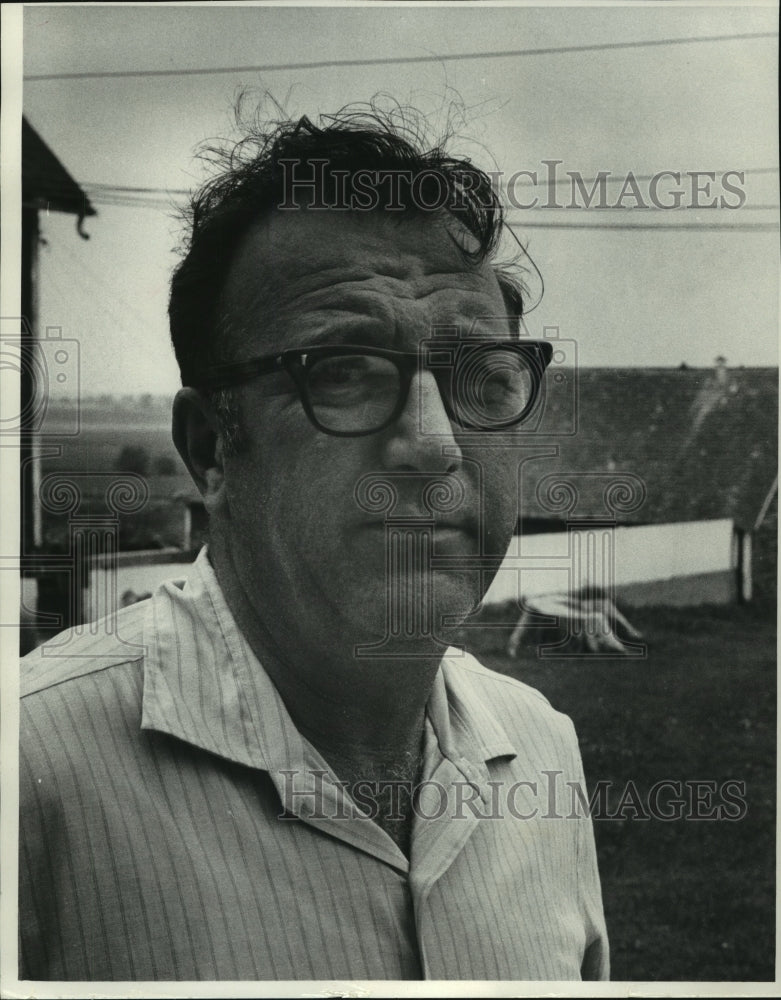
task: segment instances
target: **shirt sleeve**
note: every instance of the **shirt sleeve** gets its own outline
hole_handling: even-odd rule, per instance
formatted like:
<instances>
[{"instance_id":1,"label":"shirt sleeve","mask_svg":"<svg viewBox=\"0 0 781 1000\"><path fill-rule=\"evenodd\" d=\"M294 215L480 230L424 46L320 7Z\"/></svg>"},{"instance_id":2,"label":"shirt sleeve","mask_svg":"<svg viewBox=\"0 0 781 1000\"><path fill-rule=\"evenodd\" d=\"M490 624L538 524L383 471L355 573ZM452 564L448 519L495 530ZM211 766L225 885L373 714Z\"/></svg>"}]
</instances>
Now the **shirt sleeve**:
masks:
<instances>
[{"instance_id":1,"label":"shirt sleeve","mask_svg":"<svg viewBox=\"0 0 781 1000\"><path fill-rule=\"evenodd\" d=\"M602 981L610 979L609 946L605 921L592 818L585 808L578 820L578 883L579 903L586 930L586 946L581 968L582 980ZM581 786L585 791L586 785L580 764Z\"/></svg>"},{"instance_id":2,"label":"shirt sleeve","mask_svg":"<svg viewBox=\"0 0 781 1000\"><path fill-rule=\"evenodd\" d=\"M19 979L49 979L47 956L49 949L57 946L57 922L55 914L55 885L51 876L57 854L58 836L50 836L59 826L58 819L40 790L42 786L33 776L23 746L20 753L19 881Z\"/></svg>"}]
</instances>

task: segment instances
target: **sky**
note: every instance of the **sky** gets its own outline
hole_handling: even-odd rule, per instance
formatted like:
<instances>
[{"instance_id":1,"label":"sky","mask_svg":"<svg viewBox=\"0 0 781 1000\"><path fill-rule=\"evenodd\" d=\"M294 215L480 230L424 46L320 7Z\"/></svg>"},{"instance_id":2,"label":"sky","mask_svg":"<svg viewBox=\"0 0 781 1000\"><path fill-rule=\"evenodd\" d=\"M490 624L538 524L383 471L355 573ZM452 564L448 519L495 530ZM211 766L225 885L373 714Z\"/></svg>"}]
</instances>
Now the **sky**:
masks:
<instances>
[{"instance_id":1,"label":"sky","mask_svg":"<svg viewBox=\"0 0 781 1000\"><path fill-rule=\"evenodd\" d=\"M155 189L144 203L116 204L117 193L94 193L97 216L86 221L87 241L77 236L74 217L42 212L40 322L79 342L81 393L173 393L179 384L167 333L167 289L182 228L176 217L177 192L197 185L206 175L194 155L203 139L233 135L232 111L238 92L248 89L251 101L268 91L290 116L316 116L381 93L422 109L437 127L458 107L454 146L506 182L520 171L537 172L536 187L527 174L510 186L518 203L539 205L510 211L515 230L544 279L544 295L526 322L532 336L556 326L578 365L710 366L719 354L731 365L776 365L778 336L778 214L777 40L767 37L622 47L617 43L770 33L778 29L775 6L680 6L672 2L615 6L494 6L464 4L350 6L24 6L22 76L173 70L172 75L107 76L85 79L27 79L21 92L24 114L78 182L96 192L95 185ZM618 208L570 207L569 171L588 179L609 171L607 204L615 203L629 172L639 178L640 201L626 194ZM681 171L681 207L673 211L652 206L648 178L661 171ZM426 61L279 69L279 65L351 60L410 59ZM560 208L545 208L547 162L556 160ZM687 170L715 173L709 193L695 195ZM668 203L676 183L668 177L658 186L658 200ZM210 68L230 71L204 74L182 72Z\"/></svg>"}]
</instances>

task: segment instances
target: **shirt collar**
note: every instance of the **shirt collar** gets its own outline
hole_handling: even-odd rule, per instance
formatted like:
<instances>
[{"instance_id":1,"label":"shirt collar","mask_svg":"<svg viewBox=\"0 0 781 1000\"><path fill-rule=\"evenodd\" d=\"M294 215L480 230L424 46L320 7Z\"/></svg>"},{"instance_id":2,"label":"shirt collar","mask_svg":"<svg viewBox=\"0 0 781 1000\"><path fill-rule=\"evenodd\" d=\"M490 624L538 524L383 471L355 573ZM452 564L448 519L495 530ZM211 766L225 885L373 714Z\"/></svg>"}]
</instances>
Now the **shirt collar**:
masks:
<instances>
[{"instance_id":1,"label":"shirt collar","mask_svg":"<svg viewBox=\"0 0 781 1000\"><path fill-rule=\"evenodd\" d=\"M204 547L184 579L163 583L150 601L145 620L144 640L146 647L142 717L142 728L165 732L198 747L247 766L270 771L322 764L322 758L298 732L277 690L239 630L225 600ZM426 711L441 753L472 780L487 777L486 761L499 756L515 756L516 750L488 706L483 691L485 671L468 655L452 648L447 653L437 674Z\"/></svg>"},{"instance_id":2,"label":"shirt collar","mask_svg":"<svg viewBox=\"0 0 781 1000\"><path fill-rule=\"evenodd\" d=\"M499 757L515 757L517 752L507 733L492 711L486 699L485 686L488 672L477 663L472 656L460 650L452 648L447 651L437 674L428 703L427 710L443 756L452 761L471 781L480 778L484 780L488 777L486 762Z\"/></svg>"}]
</instances>

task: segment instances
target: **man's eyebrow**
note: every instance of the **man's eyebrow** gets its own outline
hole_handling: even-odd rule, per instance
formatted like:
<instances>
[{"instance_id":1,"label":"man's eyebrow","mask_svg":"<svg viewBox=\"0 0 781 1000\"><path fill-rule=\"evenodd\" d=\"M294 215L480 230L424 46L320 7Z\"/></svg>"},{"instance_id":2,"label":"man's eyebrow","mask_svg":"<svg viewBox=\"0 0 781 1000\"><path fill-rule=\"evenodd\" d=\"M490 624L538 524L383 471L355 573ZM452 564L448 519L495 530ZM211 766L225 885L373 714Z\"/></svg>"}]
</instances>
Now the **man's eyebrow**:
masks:
<instances>
[{"instance_id":1,"label":"man's eyebrow","mask_svg":"<svg viewBox=\"0 0 781 1000\"><path fill-rule=\"evenodd\" d=\"M389 332L386 324L379 319L362 315L354 314L352 319L341 323L335 316L326 320L323 324L314 325L310 330L300 333L296 339L300 339L305 346L317 346L351 344L358 346L383 346L388 340ZM333 308L322 312L345 313L349 310Z\"/></svg>"}]
</instances>

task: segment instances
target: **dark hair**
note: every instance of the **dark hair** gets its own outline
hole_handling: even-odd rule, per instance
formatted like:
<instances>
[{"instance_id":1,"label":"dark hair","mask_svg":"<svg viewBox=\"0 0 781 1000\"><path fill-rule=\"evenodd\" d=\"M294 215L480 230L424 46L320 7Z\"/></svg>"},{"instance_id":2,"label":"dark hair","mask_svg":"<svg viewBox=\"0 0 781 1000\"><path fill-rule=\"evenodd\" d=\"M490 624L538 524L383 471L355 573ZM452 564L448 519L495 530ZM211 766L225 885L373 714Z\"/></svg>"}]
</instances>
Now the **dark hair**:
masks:
<instances>
[{"instance_id":1,"label":"dark hair","mask_svg":"<svg viewBox=\"0 0 781 1000\"><path fill-rule=\"evenodd\" d=\"M314 160L322 204L333 204L337 189L361 208L366 208L366 192L352 187L357 173L373 172L380 180L395 174L403 212L412 213L445 209L458 219L477 241L477 249L463 252L477 263L494 255L503 229L503 212L489 175L465 159L447 155L441 142L427 149L421 116L402 108L383 113L374 107L367 111L346 109L336 114L320 116L318 126L308 118L274 123L267 129L255 122L244 126L245 137L231 148L207 151L220 172L193 196L188 214L189 234L184 247L185 255L173 274L169 307L171 337L180 369L191 370L224 359L219 341L220 296L230 264L243 235L255 221L291 199L292 163L307 176ZM393 210L391 185L377 183L375 209Z\"/></svg>"},{"instance_id":2,"label":"dark hair","mask_svg":"<svg viewBox=\"0 0 781 1000\"><path fill-rule=\"evenodd\" d=\"M291 184L293 170L318 179L306 204L333 205L337 196L366 211L365 190L355 184L356 176L376 176L376 201L368 209L420 214L427 211L450 212L474 238L475 247L461 250L474 264L494 257L504 226L503 212L489 175L464 158L453 157L444 151L445 140L433 145L426 140L423 116L406 108L383 112L373 105L362 109L347 108L335 114L320 116L318 125L306 117L263 125L256 120L240 123L245 137L229 147L208 147L205 154L219 172L193 196L187 215L188 231L183 257L172 277L169 310L171 338L184 383L189 373L231 359L220 298L232 260L245 232L260 218L284 205L294 206L296 190ZM520 316L523 309L522 287L505 269L495 268L510 315ZM229 440L240 436L239 421L230 392L215 396L216 411ZM382 178L397 177L395 194Z\"/></svg>"}]
</instances>

